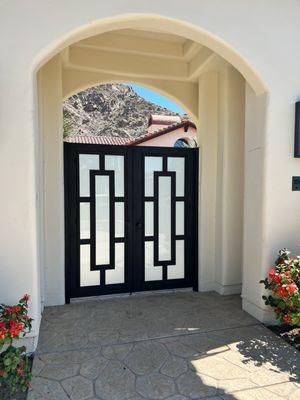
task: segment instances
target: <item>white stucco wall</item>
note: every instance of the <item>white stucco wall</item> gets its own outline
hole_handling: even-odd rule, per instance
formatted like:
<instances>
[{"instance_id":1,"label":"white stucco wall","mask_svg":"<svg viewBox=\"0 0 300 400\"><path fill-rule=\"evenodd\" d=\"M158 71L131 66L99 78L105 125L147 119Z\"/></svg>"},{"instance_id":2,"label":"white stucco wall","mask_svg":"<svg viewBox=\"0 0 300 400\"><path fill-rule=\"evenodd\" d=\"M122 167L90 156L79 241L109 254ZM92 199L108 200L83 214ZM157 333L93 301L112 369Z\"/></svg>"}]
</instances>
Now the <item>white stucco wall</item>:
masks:
<instances>
[{"instance_id":1,"label":"white stucco wall","mask_svg":"<svg viewBox=\"0 0 300 400\"><path fill-rule=\"evenodd\" d=\"M300 59L299 55L300 29L299 23L300 3L296 0L253 0L249 1L229 0L225 4L223 0L188 0L183 4L178 0L144 2L112 0L105 4L95 0L82 1L78 0L50 1L29 0L25 2L11 0L0 2L0 32L1 36L0 71L0 176L1 183L0 210L2 232L0 244L0 301L14 302L25 292L32 293L31 314L35 320L34 331L38 329L41 307L40 272L43 266L40 240L41 190L39 180L40 156L43 149L38 138L41 132L38 123L38 114L35 70L71 42L105 30L105 22L111 30L115 25L119 27L157 27L201 42L222 56L243 74L248 83L246 89L245 184L243 287L244 307L263 321L269 318L260 297L262 289L256 282L266 274L278 248L285 246L298 252L300 213L300 194L291 191L291 180L293 175L299 175L300 161L293 158L294 102L300 98ZM218 110L215 99L218 94L218 78L212 74L205 79L201 78L199 84L199 108L217 119L198 123L212 134L209 138L203 138L203 161L206 141L210 141L209 152L217 148ZM215 226L201 227L202 270L200 276L205 273L207 283L215 281L215 259L214 246L216 239ZM208 198L200 205L202 218L215 217L216 209ZM206 182L208 190L214 197L216 188L202 172L202 183ZM204 169L210 168L217 173L214 154ZM184 24L172 24L169 19L181 20ZM127 15L121 22L117 17ZM213 109L208 106L211 100L214 105ZM202 95L203 91L207 93L206 100Z\"/></svg>"}]
</instances>

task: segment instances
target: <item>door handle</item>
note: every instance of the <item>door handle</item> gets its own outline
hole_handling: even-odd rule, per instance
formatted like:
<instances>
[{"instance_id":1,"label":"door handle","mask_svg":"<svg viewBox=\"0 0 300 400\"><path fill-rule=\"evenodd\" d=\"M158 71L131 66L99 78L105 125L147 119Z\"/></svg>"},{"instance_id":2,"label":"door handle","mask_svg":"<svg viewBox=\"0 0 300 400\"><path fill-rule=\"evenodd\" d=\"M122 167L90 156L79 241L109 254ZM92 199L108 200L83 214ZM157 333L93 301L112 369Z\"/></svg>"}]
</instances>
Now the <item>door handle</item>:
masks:
<instances>
[{"instance_id":1,"label":"door handle","mask_svg":"<svg viewBox=\"0 0 300 400\"><path fill-rule=\"evenodd\" d=\"M142 229L142 225L143 226L141 222L139 220L137 223L136 221L135 227L138 229Z\"/></svg>"}]
</instances>

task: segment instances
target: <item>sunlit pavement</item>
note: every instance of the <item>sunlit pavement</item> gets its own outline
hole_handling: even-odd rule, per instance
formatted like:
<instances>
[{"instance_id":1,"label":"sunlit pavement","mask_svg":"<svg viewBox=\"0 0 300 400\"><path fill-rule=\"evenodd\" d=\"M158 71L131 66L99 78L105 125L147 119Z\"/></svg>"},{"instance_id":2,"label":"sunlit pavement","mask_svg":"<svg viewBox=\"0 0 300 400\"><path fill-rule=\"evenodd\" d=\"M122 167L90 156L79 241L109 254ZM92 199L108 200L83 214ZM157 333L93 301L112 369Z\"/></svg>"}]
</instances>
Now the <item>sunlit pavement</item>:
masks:
<instances>
[{"instance_id":1,"label":"sunlit pavement","mask_svg":"<svg viewBox=\"0 0 300 400\"><path fill-rule=\"evenodd\" d=\"M43 316L38 348L34 359L32 388L27 399L70 400L96 399L107 400L125 400L160 399L175 400L198 399L285 399L300 400L300 362L299 353L242 310L240 296L221 296L213 293L175 292L162 294L141 295L81 302L63 306L45 308Z\"/></svg>"}]
</instances>

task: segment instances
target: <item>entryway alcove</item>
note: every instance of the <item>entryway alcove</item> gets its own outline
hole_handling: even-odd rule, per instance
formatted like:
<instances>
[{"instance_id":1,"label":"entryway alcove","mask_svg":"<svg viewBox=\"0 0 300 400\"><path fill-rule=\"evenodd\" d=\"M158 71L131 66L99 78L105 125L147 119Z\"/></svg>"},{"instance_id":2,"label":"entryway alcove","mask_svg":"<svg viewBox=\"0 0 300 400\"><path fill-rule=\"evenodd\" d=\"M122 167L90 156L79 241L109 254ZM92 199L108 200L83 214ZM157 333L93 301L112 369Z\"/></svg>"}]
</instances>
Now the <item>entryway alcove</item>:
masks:
<instances>
[{"instance_id":1,"label":"entryway alcove","mask_svg":"<svg viewBox=\"0 0 300 400\"><path fill-rule=\"evenodd\" d=\"M205 31L182 22L157 16L140 15L136 16L125 16L103 21L80 30L61 42L54 53L43 59L38 72L38 96L39 100L41 147L39 163L41 192L40 207L40 226L44 236L40 243L44 269L42 281L42 296L46 305L64 304L65 300L65 254L64 237L65 231L62 120L62 100L86 88L103 83L116 82L134 82L157 91L175 101L190 114L197 126L200 155L199 176L198 241L192 245L199 248L198 267L198 287L200 291L214 290L222 294L243 293L243 307L258 318L262 318L260 303L261 288L258 283L256 271L260 268L260 242L262 234L259 218L262 212L262 153L249 151L256 145L258 149L263 139L267 93L265 86L256 73L235 50ZM196 207L196 201L190 205Z\"/></svg>"}]
</instances>

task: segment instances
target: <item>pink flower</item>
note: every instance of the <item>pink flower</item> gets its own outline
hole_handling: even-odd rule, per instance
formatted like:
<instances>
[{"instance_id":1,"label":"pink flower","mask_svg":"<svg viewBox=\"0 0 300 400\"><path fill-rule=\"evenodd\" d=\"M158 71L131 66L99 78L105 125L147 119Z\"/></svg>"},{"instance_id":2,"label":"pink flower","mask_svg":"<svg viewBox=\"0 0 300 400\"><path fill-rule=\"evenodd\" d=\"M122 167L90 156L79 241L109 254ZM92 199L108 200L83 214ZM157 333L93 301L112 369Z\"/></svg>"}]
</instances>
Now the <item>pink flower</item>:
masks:
<instances>
[{"instance_id":1,"label":"pink flower","mask_svg":"<svg viewBox=\"0 0 300 400\"><path fill-rule=\"evenodd\" d=\"M292 285L287 286L287 289L288 293L293 294L297 292L297 290L298 290L296 285L294 284L290 284Z\"/></svg>"},{"instance_id":2,"label":"pink flower","mask_svg":"<svg viewBox=\"0 0 300 400\"><path fill-rule=\"evenodd\" d=\"M275 269L271 269L269 272L269 278L272 282L276 273Z\"/></svg>"},{"instance_id":3,"label":"pink flower","mask_svg":"<svg viewBox=\"0 0 300 400\"><path fill-rule=\"evenodd\" d=\"M284 315L283 318L282 318L285 323L290 324L292 322L292 318L290 316L286 315Z\"/></svg>"},{"instance_id":4,"label":"pink flower","mask_svg":"<svg viewBox=\"0 0 300 400\"><path fill-rule=\"evenodd\" d=\"M14 320L10 320L9 322L10 330L10 337L13 338L18 337L21 332L23 328L23 324Z\"/></svg>"},{"instance_id":5,"label":"pink flower","mask_svg":"<svg viewBox=\"0 0 300 400\"><path fill-rule=\"evenodd\" d=\"M274 278L274 282L279 283L280 283L282 279L282 275L278 274L275 274Z\"/></svg>"},{"instance_id":6,"label":"pink flower","mask_svg":"<svg viewBox=\"0 0 300 400\"><path fill-rule=\"evenodd\" d=\"M281 282L282 278L282 275L278 274L280 273L277 273L275 269L271 269L269 273L269 278L271 282L275 282L277 283Z\"/></svg>"},{"instance_id":7,"label":"pink flower","mask_svg":"<svg viewBox=\"0 0 300 400\"><path fill-rule=\"evenodd\" d=\"M286 289L281 285L279 285L277 289L277 294L282 297L284 297L286 294Z\"/></svg>"}]
</instances>

